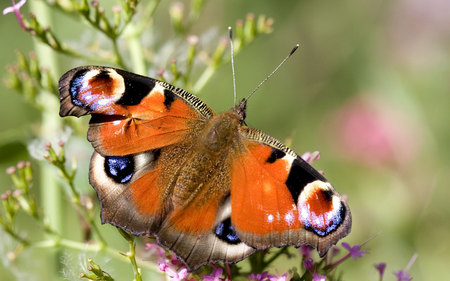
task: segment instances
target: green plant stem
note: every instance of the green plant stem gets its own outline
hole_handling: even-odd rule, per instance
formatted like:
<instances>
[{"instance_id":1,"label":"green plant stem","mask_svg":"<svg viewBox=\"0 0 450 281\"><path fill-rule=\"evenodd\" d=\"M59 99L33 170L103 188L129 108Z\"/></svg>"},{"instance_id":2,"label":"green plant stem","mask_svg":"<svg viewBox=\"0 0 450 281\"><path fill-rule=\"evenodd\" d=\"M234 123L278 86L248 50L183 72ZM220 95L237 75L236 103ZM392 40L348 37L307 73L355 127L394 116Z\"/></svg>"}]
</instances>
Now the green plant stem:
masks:
<instances>
[{"instance_id":1,"label":"green plant stem","mask_svg":"<svg viewBox=\"0 0 450 281\"><path fill-rule=\"evenodd\" d=\"M64 45L61 48L53 49L57 52L73 57L81 59L87 61L103 64L111 63L111 58L104 57L98 56L86 55L78 52Z\"/></svg>"},{"instance_id":2,"label":"green plant stem","mask_svg":"<svg viewBox=\"0 0 450 281\"><path fill-rule=\"evenodd\" d=\"M47 218L52 229L60 233L62 232L62 198L61 189L54 177L54 172L51 166L41 161L40 173L41 172L40 178L41 194L42 199L45 204L43 204L44 213ZM42 102L42 124L40 130L41 137L54 135L54 132L61 131L62 123L56 113L60 110L54 95L45 91L41 91L39 95ZM58 73L56 60L53 51L42 44L34 40L35 49L38 60L44 63L53 73ZM49 7L40 1L30 1L30 10L43 20L43 24L51 27L51 17Z\"/></svg>"},{"instance_id":3,"label":"green plant stem","mask_svg":"<svg viewBox=\"0 0 450 281\"><path fill-rule=\"evenodd\" d=\"M198 94L205 86L212 77L214 74L217 68L216 66L208 66L202 73L201 75L194 85L192 91L194 94Z\"/></svg>"},{"instance_id":4,"label":"green plant stem","mask_svg":"<svg viewBox=\"0 0 450 281\"><path fill-rule=\"evenodd\" d=\"M62 189L59 184L54 175L54 169L44 161L40 161L40 189L42 202L44 216L47 217L48 227L61 234L63 233L63 219L62 221L63 208ZM52 93L40 88L37 98L41 106L41 124L39 133L41 138L46 139L61 131L62 127L61 119L58 117L59 107L58 101L56 97L56 93ZM34 38L33 42L37 60L54 74L59 74L58 67L55 56L55 52ZM45 26L52 26L51 22L52 16L50 12L50 8L41 1L30 1L29 6L30 10L38 17L42 19ZM50 264L42 268L43 271L48 271L48 279L58 279L58 272L53 270ZM52 253L52 259L57 262L60 258L61 252L56 251ZM58 75L52 75L54 78Z\"/></svg>"},{"instance_id":5,"label":"green plant stem","mask_svg":"<svg viewBox=\"0 0 450 281\"><path fill-rule=\"evenodd\" d=\"M350 257L351 257L351 253L349 253L347 254L337 261L332 264L325 267L326 270L329 271L333 270L335 268L341 263L346 260Z\"/></svg>"},{"instance_id":6,"label":"green plant stem","mask_svg":"<svg viewBox=\"0 0 450 281\"><path fill-rule=\"evenodd\" d=\"M161 1L159 0L153 0L145 6L145 9L140 20L136 22L131 21L118 33L123 35L128 43L129 49L129 55L131 59L133 72L143 75L147 75L147 64L144 55L143 45L140 39L143 31L150 29L149 24L153 23L151 20L156 9Z\"/></svg>"},{"instance_id":7,"label":"green plant stem","mask_svg":"<svg viewBox=\"0 0 450 281\"><path fill-rule=\"evenodd\" d=\"M142 281L142 279L140 269L137 265L136 258L135 248L136 244L135 245L134 239L130 240L129 239L130 248L130 252L128 253L128 257L132 265L135 278L136 281Z\"/></svg>"},{"instance_id":8,"label":"green plant stem","mask_svg":"<svg viewBox=\"0 0 450 281\"><path fill-rule=\"evenodd\" d=\"M264 267L267 267L275 260L281 255L287 252L288 251L288 247L286 246L281 249L280 249L266 261L264 261Z\"/></svg>"},{"instance_id":9,"label":"green plant stem","mask_svg":"<svg viewBox=\"0 0 450 281\"><path fill-rule=\"evenodd\" d=\"M15 239L21 244L24 246L26 246L30 245L30 242L27 240L18 235L14 230L9 227L3 227L3 230L13 237Z\"/></svg>"},{"instance_id":10,"label":"green plant stem","mask_svg":"<svg viewBox=\"0 0 450 281\"><path fill-rule=\"evenodd\" d=\"M96 235L99 241L100 245L106 246L106 241L103 237L100 231L95 223L94 219L91 213L88 212L84 206L82 206L79 193L78 192L75 187L73 180L74 180L74 173L69 173L65 167L63 162L62 165L58 165L58 169L59 168L62 175L68 184L71 190L72 194L72 198L73 203L77 206L78 210L80 211L91 227Z\"/></svg>"},{"instance_id":11,"label":"green plant stem","mask_svg":"<svg viewBox=\"0 0 450 281\"><path fill-rule=\"evenodd\" d=\"M127 257L131 263L133 270L135 278L134 280L137 281L142 281L142 278L140 268L137 266L135 248L136 244L135 243L135 238L133 235L126 231L120 228L117 228L118 231L122 236L129 244L129 252L122 254Z\"/></svg>"},{"instance_id":12,"label":"green plant stem","mask_svg":"<svg viewBox=\"0 0 450 281\"><path fill-rule=\"evenodd\" d=\"M83 18L88 21L91 25L93 27L105 35L106 37L110 39L113 46L113 48L115 56L115 61L120 67L125 69L127 68L125 65L119 50L118 46L118 42L117 42L119 35L112 31L106 30L101 27L100 22L98 22L94 19L90 18L89 14L82 14Z\"/></svg>"},{"instance_id":13,"label":"green plant stem","mask_svg":"<svg viewBox=\"0 0 450 281\"><path fill-rule=\"evenodd\" d=\"M130 258L119 253L115 248L105 247L99 244L89 244L72 240L61 238L55 239L50 239L32 243L28 245L32 248L41 249L45 249L58 247L62 247L79 251L83 251L95 253L102 252L107 254L107 255L124 262L129 262ZM146 262L135 257L134 256L135 263L139 262L143 267L151 271L161 274L161 273L156 266L149 262Z\"/></svg>"},{"instance_id":14,"label":"green plant stem","mask_svg":"<svg viewBox=\"0 0 450 281\"><path fill-rule=\"evenodd\" d=\"M257 251L257 252L250 256L249 259L251 268L251 272L255 273L259 273L263 272L264 268L264 260L265 252L263 251Z\"/></svg>"},{"instance_id":15,"label":"green plant stem","mask_svg":"<svg viewBox=\"0 0 450 281\"><path fill-rule=\"evenodd\" d=\"M146 75L147 73L146 74L147 67L145 57L144 59L142 44L139 39L140 38L140 34L136 29L134 25L128 27L134 31L129 32L129 36L127 33L127 40L129 48L129 52L132 63L133 72L138 73L136 74Z\"/></svg>"},{"instance_id":16,"label":"green plant stem","mask_svg":"<svg viewBox=\"0 0 450 281\"><path fill-rule=\"evenodd\" d=\"M124 63L123 59L120 53L120 51L118 47L117 37L112 38L110 37L111 40L113 45L113 49L115 54L116 60L116 64L120 66L122 68L126 69L127 67Z\"/></svg>"}]
</instances>

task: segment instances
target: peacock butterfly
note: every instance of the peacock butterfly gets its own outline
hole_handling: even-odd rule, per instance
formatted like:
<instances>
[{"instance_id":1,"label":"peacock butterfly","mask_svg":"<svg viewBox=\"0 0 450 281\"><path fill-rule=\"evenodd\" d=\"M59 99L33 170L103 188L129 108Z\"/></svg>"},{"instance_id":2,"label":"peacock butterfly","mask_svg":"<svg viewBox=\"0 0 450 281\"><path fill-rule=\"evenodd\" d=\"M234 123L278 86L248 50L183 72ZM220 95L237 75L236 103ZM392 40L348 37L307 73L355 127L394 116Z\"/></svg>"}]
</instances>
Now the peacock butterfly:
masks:
<instances>
[{"instance_id":1,"label":"peacock butterfly","mask_svg":"<svg viewBox=\"0 0 450 281\"><path fill-rule=\"evenodd\" d=\"M157 237L159 244L174 252L192 271L208 262L238 262L258 250L287 245L300 246L305 244L316 248L322 257L333 244L349 233L351 228L351 214L348 205L327 180L293 151L274 138L258 130L244 126L247 98L226 112L216 114L196 96L165 82L113 68L97 66L83 66L68 71L59 80L60 116L74 116L91 115L88 138L95 150L91 159L89 179L97 194L101 205L101 223L109 223L137 235L153 235Z\"/></svg>"}]
</instances>

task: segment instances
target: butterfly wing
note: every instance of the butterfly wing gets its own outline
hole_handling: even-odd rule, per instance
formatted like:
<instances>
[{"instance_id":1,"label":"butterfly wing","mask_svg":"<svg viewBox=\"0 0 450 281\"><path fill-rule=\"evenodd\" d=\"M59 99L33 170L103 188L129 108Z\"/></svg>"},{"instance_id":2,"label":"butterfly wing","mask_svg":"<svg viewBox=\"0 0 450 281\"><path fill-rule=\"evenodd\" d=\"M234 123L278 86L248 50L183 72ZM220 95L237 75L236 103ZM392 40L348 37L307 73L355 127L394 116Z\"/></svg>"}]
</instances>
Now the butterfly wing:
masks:
<instances>
[{"instance_id":1,"label":"butterfly wing","mask_svg":"<svg viewBox=\"0 0 450 281\"><path fill-rule=\"evenodd\" d=\"M194 153L199 135L214 114L206 105L193 95L166 83L113 68L89 66L73 69L62 77L59 84L61 107L60 116L92 114L88 137L95 149L90 168L90 181L97 193L102 206L102 223L108 222L136 234L153 234L157 236L159 243L175 252L193 270L205 263L217 261L237 262L256 250L275 246L308 244L317 248L321 254L351 230L351 215L347 205L328 182L316 171L293 152L274 139L256 130L245 127L240 127L236 145L213 165L206 165L204 157L208 154ZM178 184L184 180L192 181L190 185ZM189 192L185 193L184 187L195 187ZM200 175L194 182L191 177Z\"/></svg>"},{"instance_id":2,"label":"butterfly wing","mask_svg":"<svg viewBox=\"0 0 450 281\"><path fill-rule=\"evenodd\" d=\"M109 223L129 231L136 235L154 233L161 223L167 211L162 194L164 190L164 186L160 179L159 151L155 150L126 156L103 156L95 151L91 159L89 180L96 191L101 205L101 215L102 223Z\"/></svg>"},{"instance_id":3,"label":"butterfly wing","mask_svg":"<svg viewBox=\"0 0 450 281\"><path fill-rule=\"evenodd\" d=\"M173 212L164 223L157 233L160 243L177 254L188 266L192 270L196 269L207 262L236 262L241 260L255 252L254 248L242 242L237 235L231 223L231 206L229 194L225 195L219 191L211 195L201 194L213 190L220 190L224 187L229 190L229 186L223 186L224 183L219 180L212 180L207 182L202 190L190 204ZM217 178L221 177L216 173Z\"/></svg>"},{"instance_id":4,"label":"butterfly wing","mask_svg":"<svg viewBox=\"0 0 450 281\"><path fill-rule=\"evenodd\" d=\"M205 121L214 114L207 106L196 97L183 90L161 81L117 69L95 66L83 66L69 71L61 77L59 84L60 100L61 105L60 116L72 115L77 117L88 114L92 114L88 135L88 139L92 144L97 152L103 155L109 155L122 156L159 148L180 142L188 135L198 131L203 126Z\"/></svg>"},{"instance_id":5,"label":"butterfly wing","mask_svg":"<svg viewBox=\"0 0 450 281\"><path fill-rule=\"evenodd\" d=\"M232 165L231 200L231 220L240 239L250 246L261 249L277 246L291 245L298 246L306 244L316 248L321 256L341 238L347 235L351 228L351 214L348 205L326 179L294 152L275 139L257 130L246 127L241 127L241 141Z\"/></svg>"},{"instance_id":6,"label":"butterfly wing","mask_svg":"<svg viewBox=\"0 0 450 281\"><path fill-rule=\"evenodd\" d=\"M90 171L90 182L96 191L102 207L102 223L110 223L128 230L135 234L154 233L170 210L166 203L170 192L166 191L169 182L161 177L167 172L167 166L174 167L179 163L169 161L182 161L182 159L169 159L165 156L171 153L173 144L189 143L204 124L214 113L196 97L183 90L163 82L117 69L95 66L83 66L71 70L62 76L59 82L60 101L61 103L60 116L72 115L77 117L88 114L92 115L88 133L88 138L95 150L91 160Z\"/></svg>"},{"instance_id":7,"label":"butterfly wing","mask_svg":"<svg viewBox=\"0 0 450 281\"><path fill-rule=\"evenodd\" d=\"M136 235L149 234L155 235L161 245L175 252L193 270L207 262L220 261L239 261L252 253L256 250L240 241L231 224L231 210L229 197L230 181L228 166L209 167L202 169L204 174L211 174L210 180L203 179L202 183L203 187L189 198L183 198L178 203L174 198L174 186L182 168L192 165L190 157L196 143L196 139L205 124L214 114L206 105L193 95L164 82L112 68L90 66L73 69L61 77L59 85L61 107L60 116L79 116L92 114L88 137L95 149L90 166L90 182L96 191L100 202L102 223L110 223ZM193 167L192 174L199 170Z\"/></svg>"},{"instance_id":8,"label":"butterfly wing","mask_svg":"<svg viewBox=\"0 0 450 281\"><path fill-rule=\"evenodd\" d=\"M239 239L231 224L231 207L229 197L230 184L229 169L228 165L219 165L215 167L207 166L207 171L202 173L201 188L188 194L180 194L173 190L183 190L172 182L183 179L183 167L191 168L196 166L190 158L187 162L186 157L194 148L190 141L168 147L127 156L103 156L95 151L91 162L90 181L96 190L102 206L102 223L109 223L125 229L136 235L149 234L154 234L161 245L171 250L193 270L205 263L222 261L235 262L243 259L255 251L253 247L248 246ZM182 197L181 201L176 199Z\"/></svg>"}]
</instances>

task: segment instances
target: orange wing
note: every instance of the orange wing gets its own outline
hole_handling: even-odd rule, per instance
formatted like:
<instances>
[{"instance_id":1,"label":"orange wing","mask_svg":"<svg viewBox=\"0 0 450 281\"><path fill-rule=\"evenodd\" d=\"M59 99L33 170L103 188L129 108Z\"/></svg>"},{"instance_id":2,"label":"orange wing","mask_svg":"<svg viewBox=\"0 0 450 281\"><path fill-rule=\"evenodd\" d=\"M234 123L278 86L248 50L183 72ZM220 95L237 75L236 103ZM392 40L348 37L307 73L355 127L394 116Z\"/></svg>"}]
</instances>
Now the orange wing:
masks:
<instances>
[{"instance_id":1,"label":"orange wing","mask_svg":"<svg viewBox=\"0 0 450 281\"><path fill-rule=\"evenodd\" d=\"M255 249L240 241L235 232L230 219L231 212L229 196L229 165L219 165L221 172L213 167L205 168L213 174L209 180L202 176L204 187L191 198L176 201L173 189L181 167L186 166L198 136L205 124L214 114L206 105L193 95L166 83L120 70L103 67L89 66L74 69L66 73L60 80L59 84L61 108L60 116L78 116L92 114L88 135L88 139L95 149L90 166L90 182L96 191L100 202L102 223L109 223L129 231L135 235L152 234L156 236L160 244L176 253L193 270L207 262L218 261L236 262L253 253ZM187 179L193 175L186 174Z\"/></svg>"},{"instance_id":2,"label":"orange wing","mask_svg":"<svg viewBox=\"0 0 450 281\"><path fill-rule=\"evenodd\" d=\"M307 244L317 248L320 254L324 255L328 249L340 239L348 234L351 228L351 215L347 204L326 179L318 172L291 150L278 141L259 131L245 127L244 126L241 130L242 137L240 149L232 165L231 202L231 220L240 239L248 245L261 249L276 246L293 245L298 246Z\"/></svg>"},{"instance_id":3,"label":"orange wing","mask_svg":"<svg viewBox=\"0 0 450 281\"><path fill-rule=\"evenodd\" d=\"M122 156L164 147L184 140L188 134L193 133L203 126L204 122L214 114L207 106L196 97L183 90L161 81L112 68L93 66L74 68L61 77L59 87L61 105L60 116L72 115L77 117L88 114L92 115L88 135L88 139L92 144L97 152L103 155L109 155Z\"/></svg>"},{"instance_id":4,"label":"orange wing","mask_svg":"<svg viewBox=\"0 0 450 281\"><path fill-rule=\"evenodd\" d=\"M92 157L90 167L90 182L96 191L101 205L101 213L102 223L110 223L116 226L126 229L136 235L143 234L154 233L161 224L166 212L164 201L163 192L164 186L159 182L160 170L158 166L158 151L147 151L147 152L126 156L103 156L95 151Z\"/></svg>"}]
</instances>

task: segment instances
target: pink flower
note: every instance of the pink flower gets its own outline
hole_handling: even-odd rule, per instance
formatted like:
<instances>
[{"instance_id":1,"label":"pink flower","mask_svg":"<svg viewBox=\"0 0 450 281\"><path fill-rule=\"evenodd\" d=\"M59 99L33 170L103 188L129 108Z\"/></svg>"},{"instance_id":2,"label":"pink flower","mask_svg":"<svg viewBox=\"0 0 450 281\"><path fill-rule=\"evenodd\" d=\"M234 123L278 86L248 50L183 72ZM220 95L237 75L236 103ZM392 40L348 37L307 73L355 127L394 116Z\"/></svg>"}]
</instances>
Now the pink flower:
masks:
<instances>
[{"instance_id":1,"label":"pink flower","mask_svg":"<svg viewBox=\"0 0 450 281\"><path fill-rule=\"evenodd\" d=\"M184 281L188 274L187 268L183 267L177 271L177 270L171 268L167 263L161 262L159 264L159 269L164 272L169 276L171 281Z\"/></svg>"},{"instance_id":2,"label":"pink flower","mask_svg":"<svg viewBox=\"0 0 450 281\"><path fill-rule=\"evenodd\" d=\"M303 262L303 265L305 269L310 270L314 264L314 262L312 258L305 258Z\"/></svg>"},{"instance_id":3,"label":"pink flower","mask_svg":"<svg viewBox=\"0 0 450 281\"><path fill-rule=\"evenodd\" d=\"M312 253L312 247L311 247L307 245L302 245L300 248L300 252L302 256L306 258L310 258Z\"/></svg>"},{"instance_id":4,"label":"pink flower","mask_svg":"<svg viewBox=\"0 0 450 281\"><path fill-rule=\"evenodd\" d=\"M9 175L11 175L15 173L16 172L16 168L14 166L10 166L12 167L8 167L6 170L6 173Z\"/></svg>"},{"instance_id":5,"label":"pink flower","mask_svg":"<svg viewBox=\"0 0 450 281\"><path fill-rule=\"evenodd\" d=\"M255 274L253 273L249 275L249 280L260 281L267 281L268 279L268 272L263 272L261 273Z\"/></svg>"},{"instance_id":6,"label":"pink flower","mask_svg":"<svg viewBox=\"0 0 450 281\"><path fill-rule=\"evenodd\" d=\"M326 276L321 275L316 273L314 273L313 276L313 281L324 281L326 280Z\"/></svg>"},{"instance_id":7,"label":"pink flower","mask_svg":"<svg viewBox=\"0 0 450 281\"><path fill-rule=\"evenodd\" d=\"M329 123L333 124L332 126L330 135L333 135L333 144L337 145L336 149L346 157L369 165L378 166L384 166L387 164L393 164L401 166L407 165L414 160L421 142L421 135L418 123L413 117L402 110L401 105L394 106L386 100L378 100L372 97L357 97L346 104L329 118Z\"/></svg>"},{"instance_id":8,"label":"pink flower","mask_svg":"<svg viewBox=\"0 0 450 281\"><path fill-rule=\"evenodd\" d=\"M269 275L268 277L270 281L287 281L287 273L284 274L280 276Z\"/></svg>"},{"instance_id":9,"label":"pink flower","mask_svg":"<svg viewBox=\"0 0 450 281\"><path fill-rule=\"evenodd\" d=\"M382 278L383 277L386 266L386 263L378 263L380 264L376 264L375 267L379 273L380 274L380 278Z\"/></svg>"},{"instance_id":10,"label":"pink flower","mask_svg":"<svg viewBox=\"0 0 450 281\"><path fill-rule=\"evenodd\" d=\"M158 262L158 266L159 270L164 271L162 272L166 272L166 271L169 267L168 263L164 260L162 260Z\"/></svg>"},{"instance_id":11,"label":"pink flower","mask_svg":"<svg viewBox=\"0 0 450 281\"><path fill-rule=\"evenodd\" d=\"M151 255L157 254L158 258L164 258L165 260L166 256L165 251L156 243L146 243L145 246L145 250L150 252Z\"/></svg>"},{"instance_id":12,"label":"pink flower","mask_svg":"<svg viewBox=\"0 0 450 281\"><path fill-rule=\"evenodd\" d=\"M409 270L415 262L418 256L418 254L417 253L413 254L413 255L405 268L405 270L401 270L394 272L394 274L397 278L397 281L408 281L412 280L412 278L408 272Z\"/></svg>"},{"instance_id":13,"label":"pink flower","mask_svg":"<svg viewBox=\"0 0 450 281\"><path fill-rule=\"evenodd\" d=\"M319 151L315 151L313 152L306 152L302 154L301 158L306 161L306 162L311 163L319 159L320 159L320 153Z\"/></svg>"},{"instance_id":14,"label":"pink flower","mask_svg":"<svg viewBox=\"0 0 450 281\"><path fill-rule=\"evenodd\" d=\"M344 242L342 243L342 247L348 250L350 252L344 256L332 264L331 264L329 268L330 270L336 267L340 264L346 260L351 257L355 260L358 258L362 257L366 252L367 251L361 250L361 246L359 245L350 246L348 243Z\"/></svg>"},{"instance_id":15,"label":"pink flower","mask_svg":"<svg viewBox=\"0 0 450 281\"><path fill-rule=\"evenodd\" d=\"M337 247L335 246L331 248L331 254L330 252L331 257L333 257L337 255L340 251L341 250ZM342 195L343 197L347 195ZM343 200L346 201L346 199Z\"/></svg>"},{"instance_id":16,"label":"pink flower","mask_svg":"<svg viewBox=\"0 0 450 281\"><path fill-rule=\"evenodd\" d=\"M120 13L122 9L123 8L119 5L115 5L112 7L112 11L115 13Z\"/></svg>"},{"instance_id":17,"label":"pink flower","mask_svg":"<svg viewBox=\"0 0 450 281\"><path fill-rule=\"evenodd\" d=\"M358 258L362 257L366 252L367 251L361 250L360 249L360 245L358 245L350 246L348 243L344 242L343 241L342 246L349 251L349 255L355 260Z\"/></svg>"},{"instance_id":18,"label":"pink flower","mask_svg":"<svg viewBox=\"0 0 450 281\"><path fill-rule=\"evenodd\" d=\"M13 5L4 9L3 11L3 15L5 15L9 13L14 13L20 25L23 30L27 30L27 29L22 19L22 15L21 15L19 10L26 2L26 0L21 0L16 4L14 0L12 0Z\"/></svg>"},{"instance_id":19,"label":"pink flower","mask_svg":"<svg viewBox=\"0 0 450 281\"><path fill-rule=\"evenodd\" d=\"M188 272L186 268L181 268L180 270L176 271L170 268L169 267L166 271L166 273L171 279L169 280L174 281L184 281L188 274Z\"/></svg>"},{"instance_id":20,"label":"pink flower","mask_svg":"<svg viewBox=\"0 0 450 281\"><path fill-rule=\"evenodd\" d=\"M183 265L183 263L180 259L179 260L175 254L171 254L169 258L172 265Z\"/></svg>"},{"instance_id":21,"label":"pink flower","mask_svg":"<svg viewBox=\"0 0 450 281\"><path fill-rule=\"evenodd\" d=\"M181 267L177 270L171 267L172 265L168 263L168 262L164 260L160 260L158 263L158 268L169 276L171 281L184 281L188 275L189 274L187 268L183 266L184 267Z\"/></svg>"},{"instance_id":22,"label":"pink flower","mask_svg":"<svg viewBox=\"0 0 450 281\"><path fill-rule=\"evenodd\" d=\"M161 77L162 75L163 77L164 71L165 73L164 69L160 69L158 70L157 71L157 76Z\"/></svg>"},{"instance_id":23,"label":"pink flower","mask_svg":"<svg viewBox=\"0 0 450 281\"><path fill-rule=\"evenodd\" d=\"M408 272L402 270L398 270L400 271L394 272L394 274L397 278L397 281L408 281L412 280L412 277L410 276Z\"/></svg>"}]
</instances>

